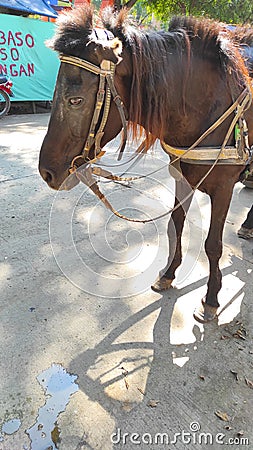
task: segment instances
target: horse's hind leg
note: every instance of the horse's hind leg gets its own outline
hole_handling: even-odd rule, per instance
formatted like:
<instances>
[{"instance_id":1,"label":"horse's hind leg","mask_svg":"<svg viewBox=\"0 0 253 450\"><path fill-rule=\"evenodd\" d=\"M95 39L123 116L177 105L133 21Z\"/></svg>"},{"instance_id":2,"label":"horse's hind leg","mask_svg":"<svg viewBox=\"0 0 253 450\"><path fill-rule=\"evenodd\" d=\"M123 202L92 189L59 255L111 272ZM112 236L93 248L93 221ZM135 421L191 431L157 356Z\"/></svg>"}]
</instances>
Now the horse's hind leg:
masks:
<instances>
[{"instance_id":1,"label":"horse's hind leg","mask_svg":"<svg viewBox=\"0 0 253 450\"><path fill-rule=\"evenodd\" d=\"M219 304L217 298L218 293L221 288L222 275L219 266L219 261L222 254L222 238L225 220L226 218L232 196L234 183L229 186L229 183L224 183L224 186L218 186L213 193L209 193L211 200L211 221L208 235L204 245L209 262L210 273L207 288L207 292L206 297L202 300L202 304L199 309L196 310L194 314L195 319L203 323L211 321L215 318Z\"/></svg>"},{"instance_id":2,"label":"horse's hind leg","mask_svg":"<svg viewBox=\"0 0 253 450\"><path fill-rule=\"evenodd\" d=\"M182 255L181 240L184 223L187 212L191 203L193 193L191 187L186 180L187 179L182 178L178 181L176 181L176 187L174 208L177 208L172 213L171 217L168 224L169 253L169 257L165 268L160 272L159 277L152 287L153 290L159 292L170 288L175 276L175 272L181 263L182 259Z\"/></svg>"},{"instance_id":3,"label":"horse's hind leg","mask_svg":"<svg viewBox=\"0 0 253 450\"><path fill-rule=\"evenodd\" d=\"M249 212L248 213L247 217L243 224L242 224L240 229L238 231L238 236L242 238L247 239L253 238L253 204Z\"/></svg>"}]
</instances>

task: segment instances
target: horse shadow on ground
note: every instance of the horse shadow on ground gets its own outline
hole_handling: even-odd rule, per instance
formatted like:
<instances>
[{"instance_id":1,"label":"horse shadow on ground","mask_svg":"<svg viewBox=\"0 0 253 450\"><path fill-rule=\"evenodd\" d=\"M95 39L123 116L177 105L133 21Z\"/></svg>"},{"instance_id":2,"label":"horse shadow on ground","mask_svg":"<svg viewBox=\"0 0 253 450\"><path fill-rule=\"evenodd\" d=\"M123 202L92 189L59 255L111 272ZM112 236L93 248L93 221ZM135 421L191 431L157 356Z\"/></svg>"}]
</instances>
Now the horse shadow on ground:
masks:
<instances>
[{"instance_id":1,"label":"horse shadow on ground","mask_svg":"<svg viewBox=\"0 0 253 450\"><path fill-rule=\"evenodd\" d=\"M252 391L245 381L252 377L253 360L251 342L252 334L250 326L252 322L251 289L244 286L249 283L252 269L252 262L246 263L236 256L231 256L231 265L222 270L224 280L228 279L220 294L230 293L227 302L223 304L217 321L206 325L197 324L192 315L195 306L199 303L201 293L205 291L206 277L180 289L173 289L161 295L157 293L154 301L128 318L115 328L95 347L80 354L70 365L71 372L79 374L78 386L86 398L87 406L92 416L92 403L99 404L101 411L101 417L97 417L97 426L96 433L101 436L101 447L94 443L90 430L92 423L84 425L84 433L75 450L89 448L118 449L147 448L151 449L166 448L189 449L203 448L203 439L207 440L205 448L220 448L231 439L239 439L240 433L252 442L253 436L251 421L252 413ZM143 328L139 329L140 337L145 335L145 320L153 314L152 331L153 338L149 340L119 340L122 336L143 322ZM234 292L230 290L232 281L236 282Z\"/></svg>"}]
</instances>

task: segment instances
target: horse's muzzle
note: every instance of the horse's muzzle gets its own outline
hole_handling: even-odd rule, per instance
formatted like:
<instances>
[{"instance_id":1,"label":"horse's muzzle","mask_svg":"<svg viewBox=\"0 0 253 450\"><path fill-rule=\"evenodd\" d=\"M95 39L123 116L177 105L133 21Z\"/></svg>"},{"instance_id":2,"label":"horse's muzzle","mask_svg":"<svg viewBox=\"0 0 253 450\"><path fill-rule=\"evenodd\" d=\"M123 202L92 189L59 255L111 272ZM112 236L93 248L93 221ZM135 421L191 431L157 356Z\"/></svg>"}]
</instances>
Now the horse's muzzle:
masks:
<instances>
[{"instance_id":1,"label":"horse's muzzle","mask_svg":"<svg viewBox=\"0 0 253 450\"><path fill-rule=\"evenodd\" d=\"M43 179L48 185L51 188L55 190L70 190L76 186L79 182L79 180L74 173L70 175L68 171L65 172L61 177L57 177L54 171L49 169L46 169L40 166L39 165L39 170L40 174Z\"/></svg>"}]
</instances>

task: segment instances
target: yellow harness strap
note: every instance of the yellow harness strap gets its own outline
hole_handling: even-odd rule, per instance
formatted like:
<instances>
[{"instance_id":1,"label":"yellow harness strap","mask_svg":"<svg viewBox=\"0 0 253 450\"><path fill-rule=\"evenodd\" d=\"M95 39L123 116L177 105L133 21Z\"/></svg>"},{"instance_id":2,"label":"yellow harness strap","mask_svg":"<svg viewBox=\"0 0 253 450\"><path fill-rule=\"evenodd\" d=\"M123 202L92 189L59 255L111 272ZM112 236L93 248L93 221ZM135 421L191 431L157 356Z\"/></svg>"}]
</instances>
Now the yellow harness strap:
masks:
<instances>
[{"instance_id":1,"label":"yellow harness strap","mask_svg":"<svg viewBox=\"0 0 253 450\"><path fill-rule=\"evenodd\" d=\"M221 150L221 153L219 148L209 147L199 147L196 149L191 150L175 148L162 141L161 144L166 153L180 159L181 161L186 162L198 164L206 164L210 163L216 160L218 156L219 158L218 164L235 164L244 165L248 158L248 154L244 151L242 156L240 156L236 147L227 147Z\"/></svg>"}]
</instances>

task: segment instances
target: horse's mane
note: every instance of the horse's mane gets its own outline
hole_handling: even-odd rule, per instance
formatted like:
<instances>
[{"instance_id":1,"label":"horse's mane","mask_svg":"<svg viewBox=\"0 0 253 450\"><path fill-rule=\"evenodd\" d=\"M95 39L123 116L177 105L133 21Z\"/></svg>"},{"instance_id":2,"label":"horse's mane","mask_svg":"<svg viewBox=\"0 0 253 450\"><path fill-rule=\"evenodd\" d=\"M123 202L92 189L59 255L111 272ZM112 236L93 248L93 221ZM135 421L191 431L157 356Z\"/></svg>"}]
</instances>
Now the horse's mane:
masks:
<instances>
[{"instance_id":1,"label":"horse's mane","mask_svg":"<svg viewBox=\"0 0 253 450\"><path fill-rule=\"evenodd\" d=\"M162 125L171 104L171 92L174 88L176 79L177 98L182 100L179 106L183 114L184 108L185 90L194 57L209 61L215 65L225 79L229 75L236 85L243 88L248 82L248 72L236 43L224 29L224 25L220 23L206 18L200 19L192 17L173 17L169 24L168 31L144 31L132 24L126 10L122 9L119 13L113 13L110 9L105 9L101 17L97 19L92 8L88 6L76 9L61 17L59 21L56 35L51 42L52 48L57 51L78 56L81 51L87 44L93 28L97 25L96 21L100 20L103 27L111 32L122 41L123 45L132 54L133 74L130 104L130 115L134 133L136 134L138 124L145 118L144 126L147 133L152 130L150 125L155 123L160 124L160 133L162 137L164 130ZM169 89L158 88L167 85Z\"/></svg>"},{"instance_id":2,"label":"horse's mane","mask_svg":"<svg viewBox=\"0 0 253 450\"><path fill-rule=\"evenodd\" d=\"M238 26L231 30L232 39L233 39L238 43L241 45L244 44L250 46L252 46L253 44L253 28L248 25L244 25L246 26Z\"/></svg>"},{"instance_id":3,"label":"horse's mane","mask_svg":"<svg viewBox=\"0 0 253 450\"><path fill-rule=\"evenodd\" d=\"M230 30L231 36L232 39L239 48L240 49L240 53L242 54L247 67L251 78L253 77L253 30L251 26L250 25L246 25L244 26L240 26L234 27Z\"/></svg>"}]
</instances>

